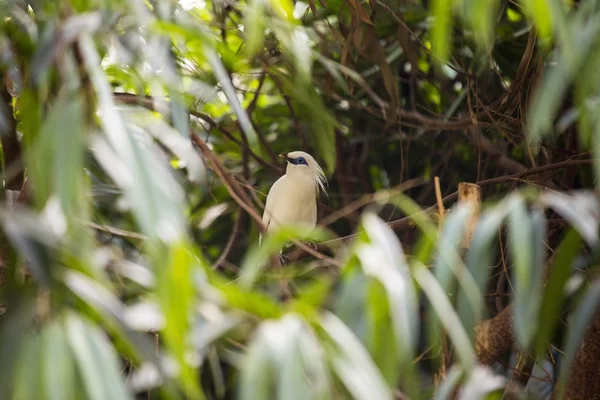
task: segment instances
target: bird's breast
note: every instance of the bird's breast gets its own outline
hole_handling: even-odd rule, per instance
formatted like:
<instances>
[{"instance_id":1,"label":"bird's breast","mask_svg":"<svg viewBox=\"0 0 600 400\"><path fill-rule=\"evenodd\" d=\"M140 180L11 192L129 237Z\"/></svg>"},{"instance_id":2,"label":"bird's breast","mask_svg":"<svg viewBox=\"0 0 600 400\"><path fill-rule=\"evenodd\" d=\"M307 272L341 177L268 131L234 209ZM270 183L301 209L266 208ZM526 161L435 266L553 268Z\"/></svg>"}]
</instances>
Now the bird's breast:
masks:
<instances>
[{"instance_id":1,"label":"bird's breast","mask_svg":"<svg viewBox=\"0 0 600 400\"><path fill-rule=\"evenodd\" d=\"M273 201L273 207L271 221L269 225L269 231L283 224L295 224L302 223L309 224L313 226L316 224L317 211L316 204L316 190L314 182L301 179L290 179L286 177L272 194L274 196Z\"/></svg>"}]
</instances>

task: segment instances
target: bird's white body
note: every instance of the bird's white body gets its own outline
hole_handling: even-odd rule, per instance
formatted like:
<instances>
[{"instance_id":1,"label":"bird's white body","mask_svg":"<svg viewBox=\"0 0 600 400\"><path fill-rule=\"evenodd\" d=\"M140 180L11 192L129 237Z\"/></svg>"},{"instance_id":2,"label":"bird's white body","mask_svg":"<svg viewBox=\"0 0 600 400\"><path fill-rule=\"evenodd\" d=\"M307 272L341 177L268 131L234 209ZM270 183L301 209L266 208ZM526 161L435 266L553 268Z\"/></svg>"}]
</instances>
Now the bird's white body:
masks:
<instances>
[{"instance_id":1,"label":"bird's white body","mask_svg":"<svg viewBox=\"0 0 600 400\"><path fill-rule=\"evenodd\" d=\"M315 227L317 220L317 191L324 188L325 178L322 170L313 157L304 152L296 151L282 155L288 162L285 175L278 179L272 186L267 196L262 222L266 229L267 234L277 230L280 226L288 224L302 224L311 228Z\"/></svg>"}]
</instances>

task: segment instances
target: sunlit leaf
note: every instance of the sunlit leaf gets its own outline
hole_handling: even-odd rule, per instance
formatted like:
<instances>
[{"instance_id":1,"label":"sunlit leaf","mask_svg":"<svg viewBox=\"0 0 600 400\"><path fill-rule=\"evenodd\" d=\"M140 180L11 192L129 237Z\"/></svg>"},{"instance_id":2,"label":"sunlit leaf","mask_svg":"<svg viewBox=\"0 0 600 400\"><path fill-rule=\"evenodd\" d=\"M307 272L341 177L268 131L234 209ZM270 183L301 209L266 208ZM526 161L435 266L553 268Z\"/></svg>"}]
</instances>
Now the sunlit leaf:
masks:
<instances>
[{"instance_id":1,"label":"sunlit leaf","mask_svg":"<svg viewBox=\"0 0 600 400\"><path fill-rule=\"evenodd\" d=\"M453 36L451 34L452 25L453 7L455 3L454 0L433 0L431 6L431 11L435 19L431 32L432 50L438 62L443 63L447 61L451 52L452 44L449 39Z\"/></svg>"},{"instance_id":2,"label":"sunlit leaf","mask_svg":"<svg viewBox=\"0 0 600 400\"><path fill-rule=\"evenodd\" d=\"M551 2L547 0L522 0L521 2L524 6L528 14L536 25L537 30L542 38L542 39L546 40L550 39L552 35L553 23L552 14L553 14Z\"/></svg>"},{"instance_id":3,"label":"sunlit leaf","mask_svg":"<svg viewBox=\"0 0 600 400\"><path fill-rule=\"evenodd\" d=\"M182 212L183 192L171 174L166 160L158 158L154 145L146 133L138 129L135 135L131 131L137 127L127 127L121 115L116 109L110 88L103 72L100 68L100 61L91 38L84 35L79 42L93 84L99 98L100 120L107 138L94 137L94 144L96 157L118 185L122 187L138 223L144 232L151 238L158 238L166 242L176 241L185 235L185 230Z\"/></svg>"},{"instance_id":4,"label":"sunlit leaf","mask_svg":"<svg viewBox=\"0 0 600 400\"><path fill-rule=\"evenodd\" d=\"M245 47L246 56L250 57L255 56L260 50L262 48L265 34L266 16L265 15L267 11L267 0L252 0L248 2L248 6L245 12L244 19Z\"/></svg>"}]
</instances>

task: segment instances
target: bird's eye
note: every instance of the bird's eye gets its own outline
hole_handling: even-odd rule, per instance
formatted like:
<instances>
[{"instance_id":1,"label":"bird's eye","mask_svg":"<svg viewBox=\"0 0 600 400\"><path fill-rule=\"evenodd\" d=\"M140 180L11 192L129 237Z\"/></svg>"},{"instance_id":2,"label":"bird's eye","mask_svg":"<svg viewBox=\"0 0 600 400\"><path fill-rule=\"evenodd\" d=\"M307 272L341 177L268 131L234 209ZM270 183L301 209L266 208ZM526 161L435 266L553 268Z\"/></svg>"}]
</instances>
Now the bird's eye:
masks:
<instances>
[{"instance_id":1,"label":"bird's eye","mask_svg":"<svg viewBox=\"0 0 600 400\"><path fill-rule=\"evenodd\" d=\"M305 159L302 157L300 157L296 159L297 163L300 164L305 164L305 165L307 164Z\"/></svg>"}]
</instances>

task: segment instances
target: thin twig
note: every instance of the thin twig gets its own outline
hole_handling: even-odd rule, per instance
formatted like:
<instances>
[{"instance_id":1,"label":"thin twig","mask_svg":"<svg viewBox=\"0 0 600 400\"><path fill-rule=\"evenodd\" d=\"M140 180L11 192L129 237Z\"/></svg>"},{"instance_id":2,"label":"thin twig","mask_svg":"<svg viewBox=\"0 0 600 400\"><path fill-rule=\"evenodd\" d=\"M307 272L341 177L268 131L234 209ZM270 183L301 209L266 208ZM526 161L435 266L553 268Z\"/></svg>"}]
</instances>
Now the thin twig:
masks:
<instances>
[{"instance_id":1,"label":"thin twig","mask_svg":"<svg viewBox=\"0 0 600 400\"><path fill-rule=\"evenodd\" d=\"M232 197L255 221L261 233L265 234L265 228L262 223L262 219L252 205L252 203L244 191L240 188L238 184L230 175L218 159L199 136L195 133L191 132L191 138L193 142L200 147L202 154L210 160L213 165L215 172Z\"/></svg>"},{"instance_id":2,"label":"thin twig","mask_svg":"<svg viewBox=\"0 0 600 400\"><path fill-rule=\"evenodd\" d=\"M564 168L576 165L592 165L595 161L591 159L573 159L533 168L517 173L484 180L474 183L480 186L486 186L514 181L516 178L520 178L545 172ZM353 239L358 234L354 233L349 235L317 244L317 251L324 251L328 248L338 248L342 246ZM397 232L409 227L413 227L413 221L416 215L409 216L388 222L391 229ZM457 199L458 191L448 195L442 199L442 204L447 204ZM437 212L437 203L417 213L427 215ZM307 254L300 252L296 252L289 256L290 260L297 260L306 257Z\"/></svg>"},{"instance_id":3,"label":"thin twig","mask_svg":"<svg viewBox=\"0 0 600 400\"><path fill-rule=\"evenodd\" d=\"M434 179L435 191L438 210L440 217L440 223L439 225L441 226L443 222L445 212L445 208L443 202L440 184L440 180L438 176L435 176Z\"/></svg>"}]
</instances>

